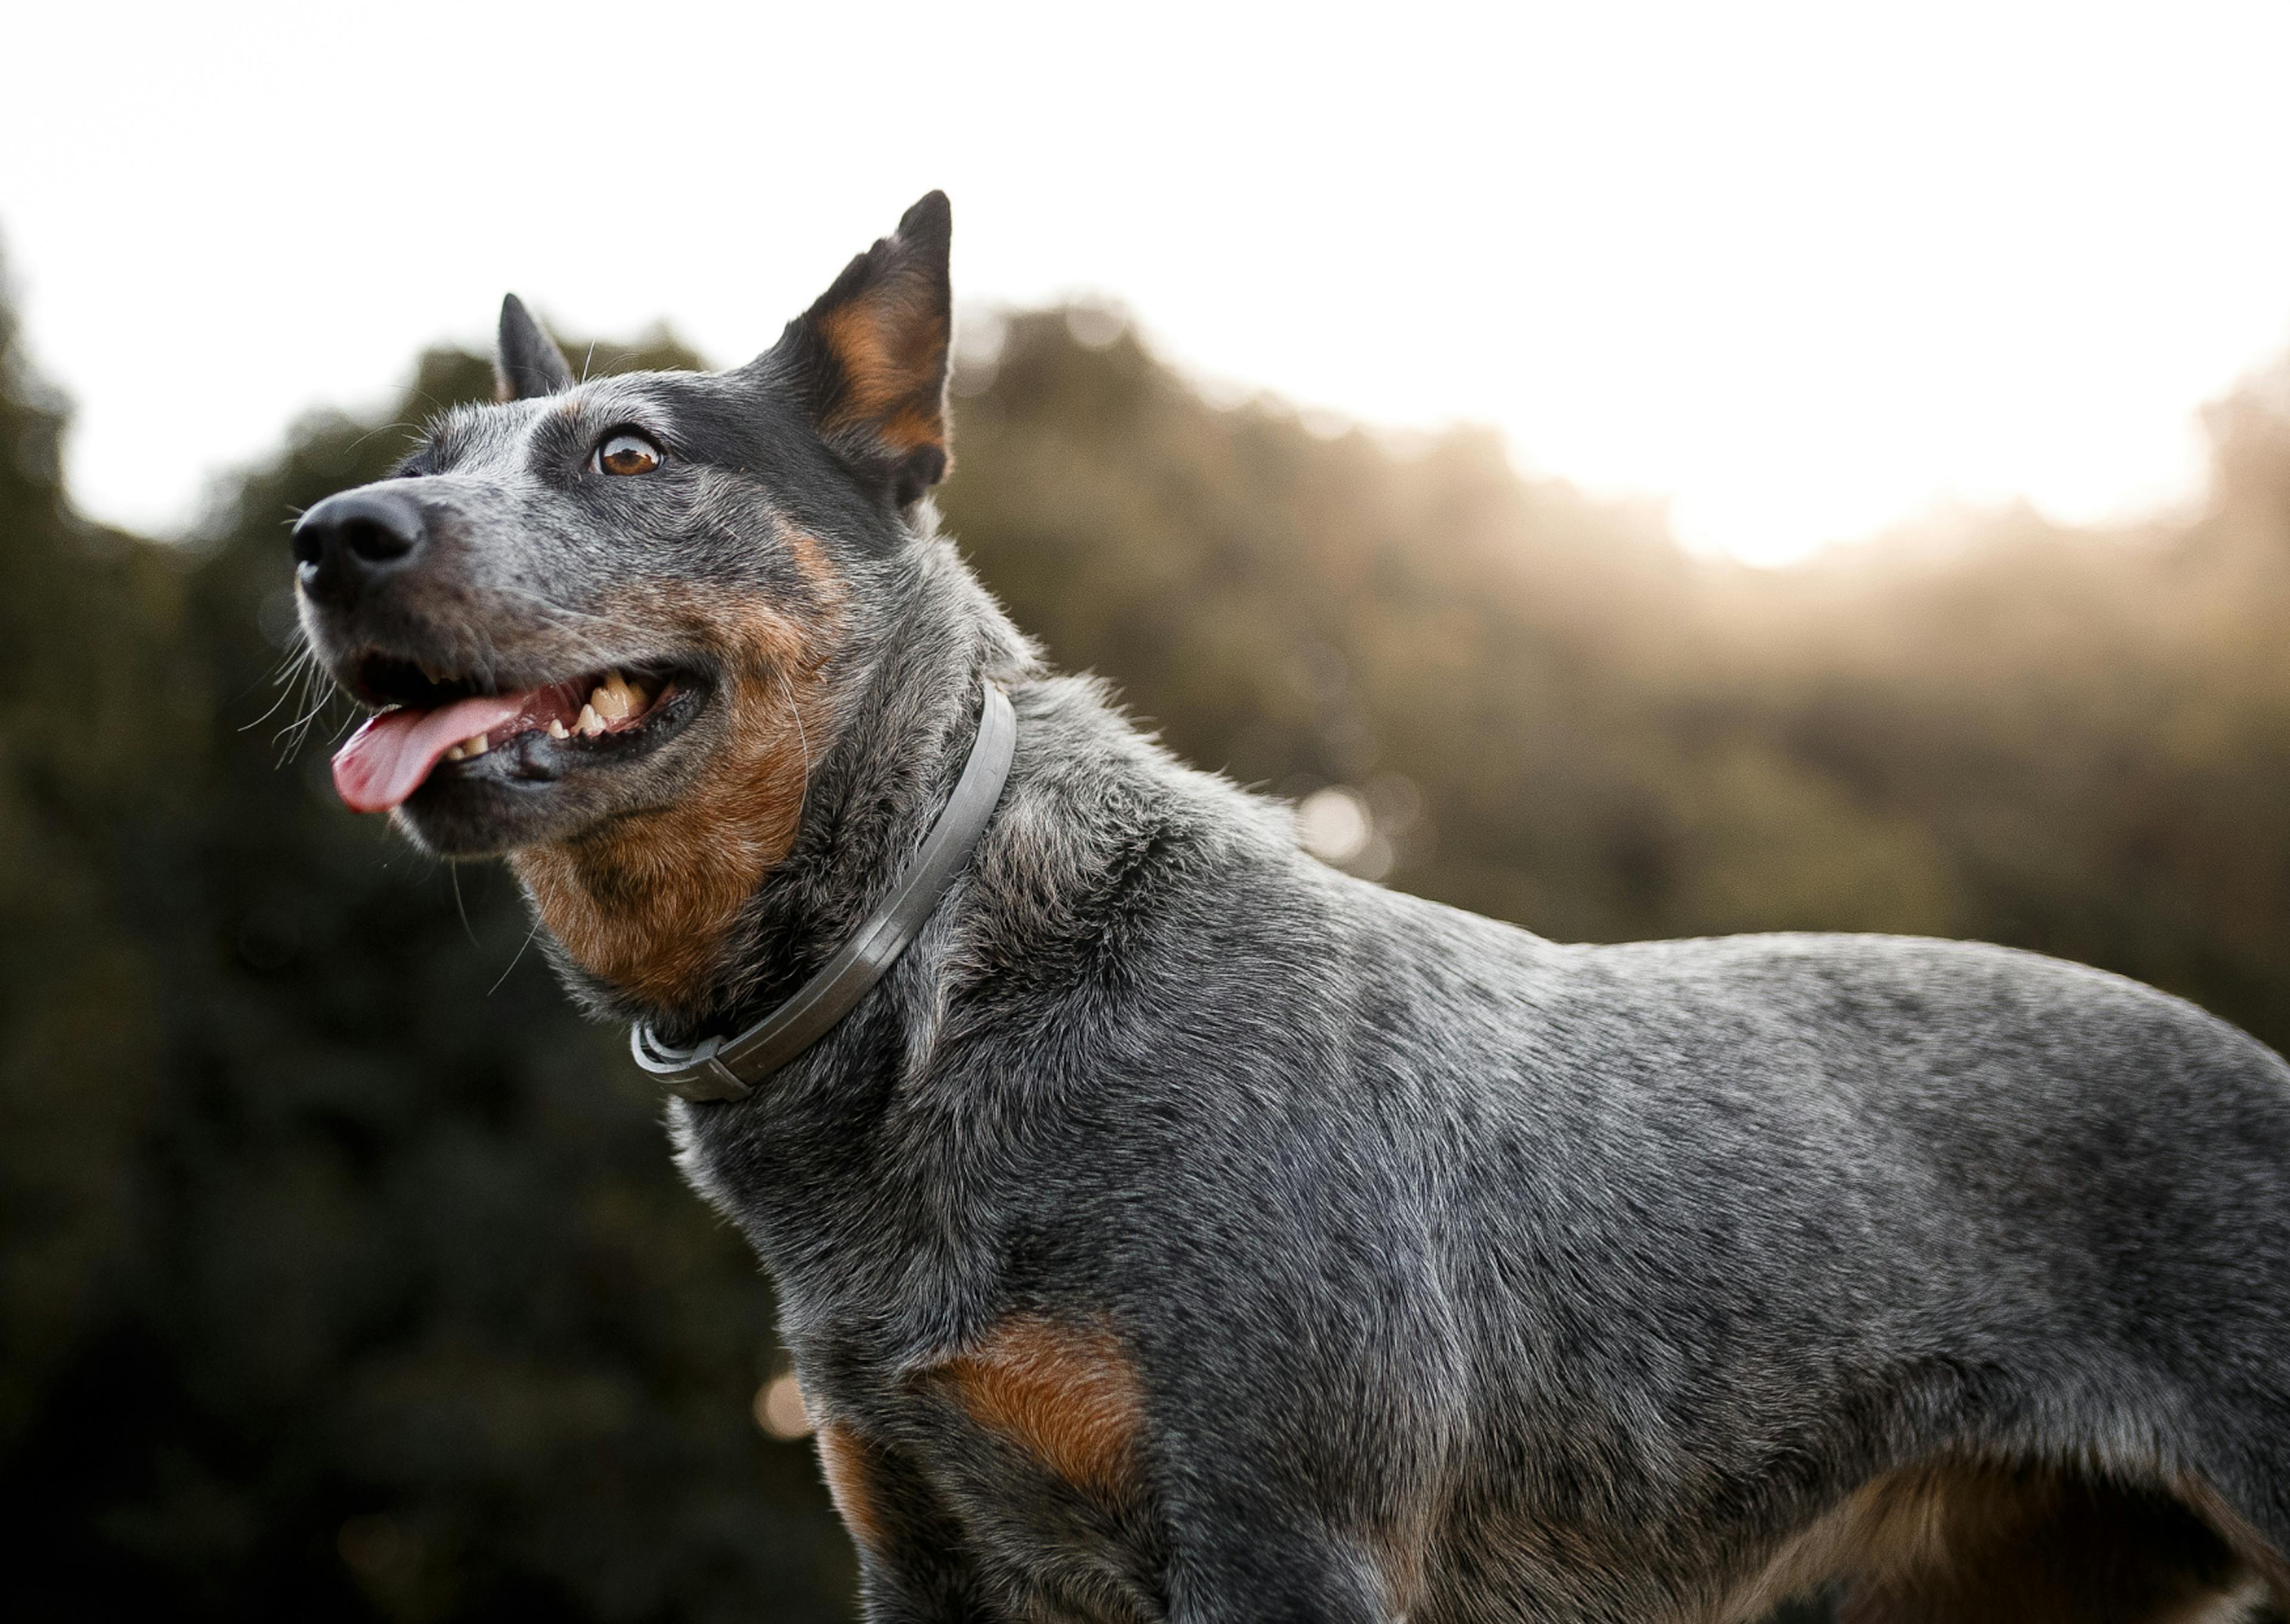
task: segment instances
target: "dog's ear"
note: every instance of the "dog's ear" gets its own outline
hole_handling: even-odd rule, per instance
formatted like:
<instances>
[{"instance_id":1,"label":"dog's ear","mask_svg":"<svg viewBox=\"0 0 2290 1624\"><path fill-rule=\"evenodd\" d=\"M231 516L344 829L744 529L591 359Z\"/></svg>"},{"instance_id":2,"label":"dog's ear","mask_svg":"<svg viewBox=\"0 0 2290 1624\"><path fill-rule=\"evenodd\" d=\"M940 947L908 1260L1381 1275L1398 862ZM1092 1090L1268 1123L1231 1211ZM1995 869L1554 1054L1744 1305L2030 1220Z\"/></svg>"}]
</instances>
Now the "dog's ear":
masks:
<instances>
[{"instance_id":1,"label":"dog's ear","mask_svg":"<svg viewBox=\"0 0 2290 1624\"><path fill-rule=\"evenodd\" d=\"M852 261L826 292L787 332L770 358L793 374L823 438L853 468L887 485L901 508L943 478L951 466L947 390L951 318L949 272L950 208L944 193L933 190L907 211L895 232Z\"/></svg>"},{"instance_id":2,"label":"dog's ear","mask_svg":"<svg viewBox=\"0 0 2290 1624\"><path fill-rule=\"evenodd\" d=\"M575 380L572 368L556 342L545 332L515 293L505 295L500 317L496 372L497 396L505 402L554 395L572 387Z\"/></svg>"}]
</instances>

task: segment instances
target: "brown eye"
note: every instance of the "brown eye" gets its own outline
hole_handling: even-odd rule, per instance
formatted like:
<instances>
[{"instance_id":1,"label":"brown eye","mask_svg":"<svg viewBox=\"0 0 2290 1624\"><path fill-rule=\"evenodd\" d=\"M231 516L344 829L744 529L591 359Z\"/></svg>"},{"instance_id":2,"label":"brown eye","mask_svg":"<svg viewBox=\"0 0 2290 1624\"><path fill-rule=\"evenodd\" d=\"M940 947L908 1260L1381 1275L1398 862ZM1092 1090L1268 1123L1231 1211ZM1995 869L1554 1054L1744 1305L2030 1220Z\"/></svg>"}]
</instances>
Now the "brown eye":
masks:
<instances>
[{"instance_id":1,"label":"brown eye","mask_svg":"<svg viewBox=\"0 0 2290 1624\"><path fill-rule=\"evenodd\" d=\"M643 436L630 432L618 432L605 438L597 449L593 464L599 473L616 476L634 476L653 472L663 461L663 454L658 446Z\"/></svg>"}]
</instances>

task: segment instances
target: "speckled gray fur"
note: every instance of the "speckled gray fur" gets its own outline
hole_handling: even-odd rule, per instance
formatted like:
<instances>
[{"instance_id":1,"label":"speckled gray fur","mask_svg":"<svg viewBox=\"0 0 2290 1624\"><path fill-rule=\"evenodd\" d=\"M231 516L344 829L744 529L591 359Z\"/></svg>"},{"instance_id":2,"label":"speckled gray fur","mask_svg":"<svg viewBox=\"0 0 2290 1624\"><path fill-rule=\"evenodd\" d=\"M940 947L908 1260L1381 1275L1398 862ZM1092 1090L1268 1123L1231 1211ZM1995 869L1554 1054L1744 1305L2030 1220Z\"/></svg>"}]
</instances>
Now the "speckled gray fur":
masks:
<instances>
[{"instance_id":1,"label":"speckled gray fur","mask_svg":"<svg viewBox=\"0 0 2290 1624\"><path fill-rule=\"evenodd\" d=\"M1335 873L1300 851L1287 810L1172 760L1089 680L1049 675L938 533L928 500L887 503L805 452L775 471L767 505L826 539L855 604L795 851L757 892L718 972L675 1008L648 1006L559 961L593 1009L686 1032L763 1007L829 954L919 841L965 751L983 677L1009 685L1021 727L1010 788L983 844L913 948L837 1030L744 1102L668 1108L679 1165L762 1255L814 1414L869 1442L883 1538L863 1559L869 1619L1365 1624L1725 1619L1780 1548L1873 1478L1923 1460L1985 1460L2216 1495L2250 1556L2290 1550L2290 1068L2255 1042L2179 1000L2098 972L1986 946L1870 937L1779 936L1607 947L1566 946ZM1109 1500L1061 1484L920 1378L1018 1315L1110 1326L1134 1359L1147 1399L1138 1491Z\"/></svg>"}]
</instances>

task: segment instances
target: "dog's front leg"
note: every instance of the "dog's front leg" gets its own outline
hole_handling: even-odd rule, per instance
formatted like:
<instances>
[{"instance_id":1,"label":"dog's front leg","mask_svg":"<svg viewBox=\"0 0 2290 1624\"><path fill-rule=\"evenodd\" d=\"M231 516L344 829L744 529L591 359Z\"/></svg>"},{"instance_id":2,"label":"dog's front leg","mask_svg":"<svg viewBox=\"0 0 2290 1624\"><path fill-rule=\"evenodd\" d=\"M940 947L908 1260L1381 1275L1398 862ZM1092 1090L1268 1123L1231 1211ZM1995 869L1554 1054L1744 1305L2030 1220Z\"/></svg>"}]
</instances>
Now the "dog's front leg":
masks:
<instances>
[{"instance_id":1,"label":"dog's front leg","mask_svg":"<svg viewBox=\"0 0 2290 1624\"><path fill-rule=\"evenodd\" d=\"M1398 1624L1375 1564L1354 1541L1301 1522L1291 1524L1267 1513L1266 1507L1230 1501L1185 1518L1178 1530L1177 1548L1169 1573L1170 1624Z\"/></svg>"},{"instance_id":2,"label":"dog's front leg","mask_svg":"<svg viewBox=\"0 0 2290 1624\"><path fill-rule=\"evenodd\" d=\"M862 1550L861 1566L861 1617L865 1624L1018 1624L1013 1614L989 1604L968 1564L958 1553L948 1551L931 1556L909 1549L893 1556L877 1557Z\"/></svg>"},{"instance_id":3,"label":"dog's front leg","mask_svg":"<svg viewBox=\"0 0 2290 1624\"><path fill-rule=\"evenodd\" d=\"M838 1422L822 1424L816 1435L821 1467L836 1507L859 1551L862 1619L866 1624L1014 1624L1008 1612L990 1602L962 1528L925 1477L903 1454Z\"/></svg>"}]
</instances>

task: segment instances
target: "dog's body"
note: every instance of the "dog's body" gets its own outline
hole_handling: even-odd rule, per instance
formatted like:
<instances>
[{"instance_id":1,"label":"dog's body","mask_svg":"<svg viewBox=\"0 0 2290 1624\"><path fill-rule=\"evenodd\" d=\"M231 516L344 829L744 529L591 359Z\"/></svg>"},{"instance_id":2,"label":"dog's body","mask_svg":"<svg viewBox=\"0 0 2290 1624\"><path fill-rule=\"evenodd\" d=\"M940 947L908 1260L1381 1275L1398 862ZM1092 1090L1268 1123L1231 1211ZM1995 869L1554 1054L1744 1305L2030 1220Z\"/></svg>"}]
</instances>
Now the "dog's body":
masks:
<instances>
[{"instance_id":1,"label":"dog's body","mask_svg":"<svg viewBox=\"0 0 2290 1624\"><path fill-rule=\"evenodd\" d=\"M1171 761L1083 680L1049 676L931 525L922 492L944 471L944 201L926 199L760 362L734 374L581 384L512 306L503 368L520 403L458 418L370 508L305 520L308 622L333 669L369 698L407 697L410 664L469 673L459 717L609 646L642 699L617 734L532 731L551 687L400 798L412 832L444 852L511 851L570 977L595 1008L690 1036L769 1006L838 947L922 839L962 764L987 680L1017 703L1018 755L992 826L914 945L850 1017L746 1100L672 1108L683 1168L752 1238L775 1278L832 1490L861 1548L869 1618L886 1620L1730 1620L1836 1577L1863 1620L2191 1619L2290 1568L2290 1067L2190 1005L2100 972L1991 948L1877 938L1783 937L1572 948L1345 877L1302 855L1279 809ZM412 703L368 782L404 783L428 709ZM630 432L654 451L645 507L605 476ZM351 523L413 526L407 548L359 542Z\"/></svg>"}]
</instances>

